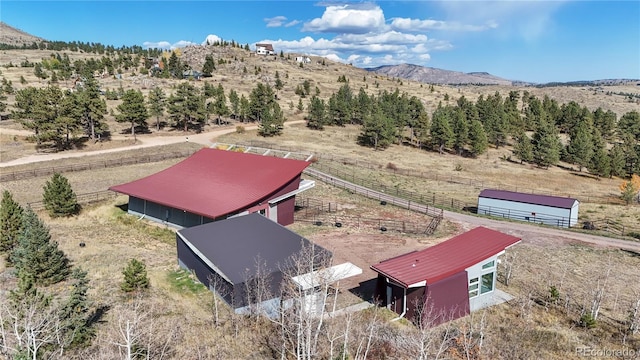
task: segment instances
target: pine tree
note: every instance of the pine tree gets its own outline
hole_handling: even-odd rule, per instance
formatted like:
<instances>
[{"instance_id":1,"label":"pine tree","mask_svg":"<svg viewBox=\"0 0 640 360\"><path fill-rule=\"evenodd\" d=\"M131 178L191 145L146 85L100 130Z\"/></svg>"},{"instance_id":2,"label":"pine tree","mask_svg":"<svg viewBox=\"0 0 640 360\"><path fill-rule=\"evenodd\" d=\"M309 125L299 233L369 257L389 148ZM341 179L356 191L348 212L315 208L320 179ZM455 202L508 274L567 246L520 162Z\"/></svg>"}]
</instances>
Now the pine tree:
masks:
<instances>
[{"instance_id":1,"label":"pine tree","mask_svg":"<svg viewBox=\"0 0 640 360\"><path fill-rule=\"evenodd\" d=\"M454 138L453 145L459 155L462 155L465 145L470 142L470 133L469 124L463 109L458 108L453 111L452 128L454 134Z\"/></svg>"},{"instance_id":2,"label":"pine tree","mask_svg":"<svg viewBox=\"0 0 640 360\"><path fill-rule=\"evenodd\" d=\"M450 124L451 111L449 106L443 108L440 103L432 116L432 120L430 130L430 135L432 143L438 146L440 154L444 152L444 148L450 146L453 141L454 134Z\"/></svg>"},{"instance_id":3,"label":"pine tree","mask_svg":"<svg viewBox=\"0 0 640 360\"><path fill-rule=\"evenodd\" d=\"M72 189L68 179L59 173L55 173L50 181L47 181L44 187L43 201L46 209L52 217L68 216L78 214L80 207L77 201L76 195Z\"/></svg>"},{"instance_id":4,"label":"pine tree","mask_svg":"<svg viewBox=\"0 0 640 360\"><path fill-rule=\"evenodd\" d=\"M323 130L326 116L326 108L324 100L321 99L314 95L311 99L308 109L307 122L307 127L317 130Z\"/></svg>"},{"instance_id":5,"label":"pine tree","mask_svg":"<svg viewBox=\"0 0 640 360\"><path fill-rule=\"evenodd\" d=\"M92 328L91 315L89 311L90 303L88 299L87 293L89 289L87 276L87 272L75 267L71 275L73 282L71 292L67 300L60 309L59 317L62 324L63 335L67 344L71 346L80 346L89 342L95 335L95 329Z\"/></svg>"},{"instance_id":6,"label":"pine tree","mask_svg":"<svg viewBox=\"0 0 640 360\"><path fill-rule=\"evenodd\" d=\"M625 175L626 171L625 170L625 158L623 150L621 144L615 144L608 152L610 168L610 176L616 176L620 177Z\"/></svg>"},{"instance_id":7,"label":"pine tree","mask_svg":"<svg viewBox=\"0 0 640 360\"><path fill-rule=\"evenodd\" d=\"M0 252L7 253L7 260L11 260L9 256L8 256L17 244L19 235L22 229L22 222L23 208L13 199L12 195L8 190L4 190L0 204Z\"/></svg>"},{"instance_id":8,"label":"pine tree","mask_svg":"<svg viewBox=\"0 0 640 360\"><path fill-rule=\"evenodd\" d=\"M385 149L392 143L395 137L395 127L392 119L385 115L383 111L377 106L375 106L371 113L366 116L358 140L361 145L373 147L375 149Z\"/></svg>"},{"instance_id":9,"label":"pine tree","mask_svg":"<svg viewBox=\"0 0 640 360\"><path fill-rule=\"evenodd\" d=\"M146 290L149 286L149 279L147 275L146 266L144 263L134 258L129 261L129 262L123 271L124 279L121 285L121 290L128 293L133 292Z\"/></svg>"},{"instance_id":10,"label":"pine tree","mask_svg":"<svg viewBox=\"0 0 640 360\"><path fill-rule=\"evenodd\" d=\"M160 117L163 116L166 105L166 96L162 88L156 86L149 92L147 101L148 103L150 116L151 115L156 117L156 131L160 131Z\"/></svg>"},{"instance_id":11,"label":"pine tree","mask_svg":"<svg viewBox=\"0 0 640 360\"><path fill-rule=\"evenodd\" d=\"M144 100L144 96L140 90L129 89L123 94L122 103L117 106L117 110L121 113L116 116L116 121L130 124L131 134L133 137L135 142L137 141L135 129L139 127L144 131L148 129L147 120L149 116Z\"/></svg>"},{"instance_id":12,"label":"pine tree","mask_svg":"<svg viewBox=\"0 0 640 360\"><path fill-rule=\"evenodd\" d=\"M483 153L487 150L488 146L488 140L484 128L482 124L479 120L472 120L469 134L469 138L471 149L471 154L475 157Z\"/></svg>"},{"instance_id":13,"label":"pine tree","mask_svg":"<svg viewBox=\"0 0 640 360\"><path fill-rule=\"evenodd\" d=\"M514 145L513 153L521 162L529 162L533 161L533 148L530 140L527 134L522 130L518 136L517 134L516 141Z\"/></svg>"},{"instance_id":14,"label":"pine tree","mask_svg":"<svg viewBox=\"0 0 640 360\"><path fill-rule=\"evenodd\" d=\"M600 133L599 129L595 129L592 137L593 143L593 155L589 164L588 169L591 173L598 175L600 177L606 177L610 175L611 170L609 157L607 153L606 143Z\"/></svg>"},{"instance_id":15,"label":"pine tree","mask_svg":"<svg viewBox=\"0 0 640 360\"><path fill-rule=\"evenodd\" d=\"M571 129L570 140L567 150L570 156L570 161L579 166L579 171L590 164L593 154L593 140L591 135L594 129L585 121L579 121L575 127Z\"/></svg>"},{"instance_id":16,"label":"pine tree","mask_svg":"<svg viewBox=\"0 0 640 360\"><path fill-rule=\"evenodd\" d=\"M51 240L48 228L31 209L26 209L23 215L23 230L18 239L18 244L14 249L12 256L17 272L21 276L31 277L36 285L47 285L54 284L67 279L70 272L70 267L69 260L64 253L58 249L58 243Z\"/></svg>"},{"instance_id":17,"label":"pine tree","mask_svg":"<svg viewBox=\"0 0 640 360\"><path fill-rule=\"evenodd\" d=\"M532 141L534 162L539 166L548 168L549 166L557 164L560 158L560 150L562 145L553 125L548 122L550 121L543 118L534 133Z\"/></svg>"}]
</instances>

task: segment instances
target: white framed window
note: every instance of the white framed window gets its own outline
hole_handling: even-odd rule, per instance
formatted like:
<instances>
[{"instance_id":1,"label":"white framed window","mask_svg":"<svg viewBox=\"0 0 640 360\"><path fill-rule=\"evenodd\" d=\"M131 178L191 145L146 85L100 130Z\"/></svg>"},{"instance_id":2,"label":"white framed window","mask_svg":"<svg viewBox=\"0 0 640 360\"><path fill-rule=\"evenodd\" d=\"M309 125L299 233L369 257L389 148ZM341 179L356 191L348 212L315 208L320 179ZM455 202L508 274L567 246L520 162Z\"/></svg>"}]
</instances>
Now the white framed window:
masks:
<instances>
[{"instance_id":1,"label":"white framed window","mask_svg":"<svg viewBox=\"0 0 640 360\"><path fill-rule=\"evenodd\" d=\"M482 267L483 271L485 269L493 268L495 265L495 261L490 261L490 262L483 264Z\"/></svg>"},{"instance_id":2,"label":"white framed window","mask_svg":"<svg viewBox=\"0 0 640 360\"><path fill-rule=\"evenodd\" d=\"M469 280L468 291L469 289L469 298L474 298L472 297L478 296L479 292L478 293L479 283L479 279L480 278L476 277Z\"/></svg>"},{"instance_id":3,"label":"white framed window","mask_svg":"<svg viewBox=\"0 0 640 360\"><path fill-rule=\"evenodd\" d=\"M481 294L487 293L493 291L494 272L490 272L482 275L482 278L480 290Z\"/></svg>"}]
</instances>

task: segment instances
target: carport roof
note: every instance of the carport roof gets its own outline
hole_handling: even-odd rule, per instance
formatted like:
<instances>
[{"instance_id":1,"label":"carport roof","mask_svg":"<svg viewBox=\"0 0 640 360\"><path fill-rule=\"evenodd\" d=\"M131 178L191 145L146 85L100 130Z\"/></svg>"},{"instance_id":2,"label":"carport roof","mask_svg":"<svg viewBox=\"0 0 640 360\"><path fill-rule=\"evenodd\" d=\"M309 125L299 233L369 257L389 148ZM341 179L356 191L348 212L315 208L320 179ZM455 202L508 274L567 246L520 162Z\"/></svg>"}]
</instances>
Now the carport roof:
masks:
<instances>
[{"instance_id":1,"label":"carport roof","mask_svg":"<svg viewBox=\"0 0 640 360\"><path fill-rule=\"evenodd\" d=\"M520 238L516 237L483 227L478 227L436 245L420 251L416 251L383 261L370 267L371 269L407 288L412 285L425 281L427 285L432 284L462 271L482 261L500 253L508 247L520 242Z\"/></svg>"},{"instance_id":2,"label":"carport roof","mask_svg":"<svg viewBox=\"0 0 640 360\"><path fill-rule=\"evenodd\" d=\"M305 161L231 151L203 148L186 159L162 171L132 182L110 187L110 190L170 207L215 219L219 217L239 211L258 202L266 200L301 174L309 164Z\"/></svg>"}]
</instances>

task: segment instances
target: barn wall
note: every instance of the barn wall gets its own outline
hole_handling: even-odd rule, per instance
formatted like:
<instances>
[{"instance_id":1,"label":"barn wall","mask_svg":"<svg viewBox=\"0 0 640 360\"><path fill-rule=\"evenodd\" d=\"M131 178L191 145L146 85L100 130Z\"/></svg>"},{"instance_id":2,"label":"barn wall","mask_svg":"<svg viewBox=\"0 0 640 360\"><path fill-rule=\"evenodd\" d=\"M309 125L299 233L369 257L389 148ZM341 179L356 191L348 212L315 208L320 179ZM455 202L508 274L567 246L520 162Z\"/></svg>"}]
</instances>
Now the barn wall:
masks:
<instances>
[{"instance_id":1,"label":"barn wall","mask_svg":"<svg viewBox=\"0 0 640 360\"><path fill-rule=\"evenodd\" d=\"M415 321L421 310L422 305L424 302L425 290L427 289L424 287L417 287L413 288L407 288L406 298L407 310L405 314L405 318Z\"/></svg>"},{"instance_id":2,"label":"barn wall","mask_svg":"<svg viewBox=\"0 0 640 360\"><path fill-rule=\"evenodd\" d=\"M233 291L233 285L221 278L216 276L215 272L194 253L177 234L177 251L179 266L191 272L194 272L200 282L212 290L215 290L230 306L234 301L232 297ZM216 278L215 285L216 289L211 287L209 279L210 276Z\"/></svg>"},{"instance_id":3,"label":"barn wall","mask_svg":"<svg viewBox=\"0 0 640 360\"><path fill-rule=\"evenodd\" d=\"M432 326L435 326L442 323L462 317L469 314L468 283L466 271L462 271L456 274L439 281L433 284L428 284L426 288L424 308L422 312L425 321Z\"/></svg>"},{"instance_id":4,"label":"barn wall","mask_svg":"<svg viewBox=\"0 0 640 360\"><path fill-rule=\"evenodd\" d=\"M140 216L144 215L145 217L160 223L167 223L179 227L189 227L213 221L212 219L185 211L158 204L153 202L130 196L129 199L128 212Z\"/></svg>"},{"instance_id":5,"label":"barn wall","mask_svg":"<svg viewBox=\"0 0 640 360\"><path fill-rule=\"evenodd\" d=\"M284 226L292 224L294 222L295 196L293 196L290 198L282 201L277 204L277 222ZM301 177L301 173L275 193L268 198L273 199L290 192L298 189L300 185Z\"/></svg>"},{"instance_id":6,"label":"barn wall","mask_svg":"<svg viewBox=\"0 0 640 360\"><path fill-rule=\"evenodd\" d=\"M533 204L479 197L478 202L478 214L495 216L524 221L540 223L554 226L567 227L570 225L572 215L570 209L565 209ZM577 210L576 212L576 223L577 221Z\"/></svg>"}]
</instances>

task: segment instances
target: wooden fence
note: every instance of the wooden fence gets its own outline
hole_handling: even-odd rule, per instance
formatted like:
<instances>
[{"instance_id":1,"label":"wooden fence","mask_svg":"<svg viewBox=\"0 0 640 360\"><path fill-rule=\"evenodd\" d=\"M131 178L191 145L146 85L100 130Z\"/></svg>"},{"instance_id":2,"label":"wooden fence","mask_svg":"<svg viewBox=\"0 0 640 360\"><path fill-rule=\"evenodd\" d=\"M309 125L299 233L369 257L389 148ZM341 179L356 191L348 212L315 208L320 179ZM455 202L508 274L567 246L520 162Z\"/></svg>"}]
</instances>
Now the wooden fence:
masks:
<instances>
[{"instance_id":1,"label":"wooden fence","mask_svg":"<svg viewBox=\"0 0 640 360\"><path fill-rule=\"evenodd\" d=\"M403 233L422 234L429 233L429 225L432 220L430 219L424 222L408 221L366 217L341 214L337 214L338 204L310 198L296 197L296 203L295 222L308 222L318 226L348 227L359 229L365 228L370 229L376 229L383 232L392 231Z\"/></svg>"},{"instance_id":2,"label":"wooden fence","mask_svg":"<svg viewBox=\"0 0 640 360\"><path fill-rule=\"evenodd\" d=\"M318 162L335 162L377 171L384 171L405 176L416 177L439 182L444 182L463 185L471 187L479 191L487 188L526 193L532 193L544 195L567 197L575 198L584 203L623 204L617 199L604 196L597 196L585 194L559 193L550 192L524 186L509 185L501 183L480 180L476 178L471 178L459 176L438 174L433 172L428 172L412 169L404 169L387 165L383 166L380 164L356 159L339 157L329 154L316 153L314 156ZM271 144L261 141L249 141L242 146L260 146L269 148ZM298 152L305 150L293 147L285 147L275 148L271 147L275 150L287 152Z\"/></svg>"},{"instance_id":3,"label":"wooden fence","mask_svg":"<svg viewBox=\"0 0 640 360\"><path fill-rule=\"evenodd\" d=\"M102 191L79 194L76 195L78 204L85 205L117 197L119 194L115 192L108 190L104 190ZM27 203L27 206L34 210L41 210L45 208L44 202L42 201L33 202Z\"/></svg>"},{"instance_id":4,"label":"wooden fence","mask_svg":"<svg viewBox=\"0 0 640 360\"><path fill-rule=\"evenodd\" d=\"M88 162L84 163L47 167L38 167L30 170L14 171L6 171L6 169L1 169L0 178L0 182L20 180L51 175L55 173L64 173L90 170L94 169L115 167L145 163L157 162L169 159L182 158L187 157L193 154L195 150L180 151L165 153L161 153L139 156L126 157L101 161Z\"/></svg>"}]
</instances>

